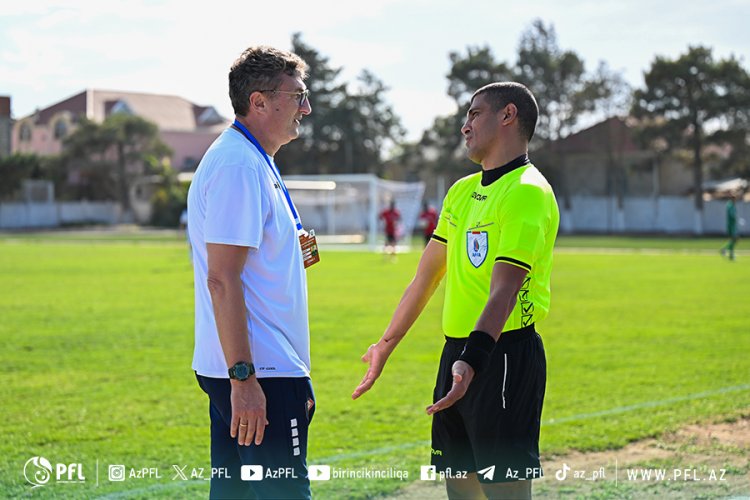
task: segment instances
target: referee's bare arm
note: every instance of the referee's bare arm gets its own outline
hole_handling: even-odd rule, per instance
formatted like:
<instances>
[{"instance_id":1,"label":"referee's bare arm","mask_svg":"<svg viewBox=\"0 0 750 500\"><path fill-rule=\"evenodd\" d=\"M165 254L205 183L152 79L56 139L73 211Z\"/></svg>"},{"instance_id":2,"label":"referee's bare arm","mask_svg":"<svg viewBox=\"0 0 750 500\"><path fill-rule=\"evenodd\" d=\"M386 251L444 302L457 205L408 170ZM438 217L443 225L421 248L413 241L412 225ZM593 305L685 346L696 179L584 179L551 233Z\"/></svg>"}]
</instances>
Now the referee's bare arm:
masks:
<instances>
[{"instance_id":1,"label":"referee's bare arm","mask_svg":"<svg viewBox=\"0 0 750 500\"><path fill-rule=\"evenodd\" d=\"M474 330L484 332L493 337L495 341L499 338L504 326L516 303L518 293L527 274L527 270L504 262L496 262L493 268L489 298L475 325ZM451 389L446 396L426 409L427 413L431 415L449 407L464 396L474 376L474 370L466 361L458 360L452 365L453 384Z\"/></svg>"},{"instance_id":2,"label":"referee's bare arm","mask_svg":"<svg viewBox=\"0 0 750 500\"><path fill-rule=\"evenodd\" d=\"M446 272L446 246L440 242L431 240L426 247L420 260L415 276L406 289L394 313L390 323L379 341L369 347L367 351L361 358L363 362L368 363L369 367L363 379L353 393L351 398L356 399L370 389L380 375L389 356L419 316L435 291Z\"/></svg>"},{"instance_id":3,"label":"referee's bare arm","mask_svg":"<svg viewBox=\"0 0 750 500\"><path fill-rule=\"evenodd\" d=\"M208 271L207 284L211 296L219 338L228 368L241 361L252 363L246 320L247 316L241 280L241 273L248 255L248 247L207 243ZM261 444L264 436L266 422L266 398L255 374L244 381L230 380L232 412L230 430L231 438L237 437L239 445Z\"/></svg>"},{"instance_id":4,"label":"referee's bare arm","mask_svg":"<svg viewBox=\"0 0 750 500\"><path fill-rule=\"evenodd\" d=\"M475 325L474 330L486 332L492 336L497 342L506 322L516 304L518 293L528 273L526 269L504 262L496 262L494 266L491 280L490 295L488 301Z\"/></svg>"}]
</instances>

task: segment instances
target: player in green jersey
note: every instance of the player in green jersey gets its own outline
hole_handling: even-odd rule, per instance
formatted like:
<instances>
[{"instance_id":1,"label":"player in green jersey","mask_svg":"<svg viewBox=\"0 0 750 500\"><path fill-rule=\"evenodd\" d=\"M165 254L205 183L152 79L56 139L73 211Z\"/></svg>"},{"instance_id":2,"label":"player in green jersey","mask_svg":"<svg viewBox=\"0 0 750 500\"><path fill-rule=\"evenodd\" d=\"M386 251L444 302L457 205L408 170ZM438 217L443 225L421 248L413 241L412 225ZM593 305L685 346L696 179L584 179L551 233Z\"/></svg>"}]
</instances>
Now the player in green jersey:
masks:
<instances>
[{"instance_id":1,"label":"player in green jersey","mask_svg":"<svg viewBox=\"0 0 750 500\"><path fill-rule=\"evenodd\" d=\"M538 444L546 377L546 363L543 345L534 325L549 313L552 252L559 224L559 211L550 185L528 159L528 144L534 133L539 109L531 92L520 83L504 82L487 85L474 93L462 130L470 160L482 166L482 171L458 180L446 195L437 228L420 261L414 278L406 290L383 336L362 358L370 367L351 397L356 399L371 388L399 341L404 337L445 276L446 286L442 328L446 340L441 360L432 404L426 410L433 418L432 441L432 464L445 475L449 498L522 498L531 497L531 479L541 477Z\"/></svg>"},{"instance_id":2,"label":"player in green jersey","mask_svg":"<svg viewBox=\"0 0 750 500\"><path fill-rule=\"evenodd\" d=\"M732 195L727 202L726 207L726 217L727 233L729 237L729 240L725 246L720 250L721 254L727 256L731 260L735 260L734 249L738 238L737 227L736 205L735 201L736 195Z\"/></svg>"}]
</instances>

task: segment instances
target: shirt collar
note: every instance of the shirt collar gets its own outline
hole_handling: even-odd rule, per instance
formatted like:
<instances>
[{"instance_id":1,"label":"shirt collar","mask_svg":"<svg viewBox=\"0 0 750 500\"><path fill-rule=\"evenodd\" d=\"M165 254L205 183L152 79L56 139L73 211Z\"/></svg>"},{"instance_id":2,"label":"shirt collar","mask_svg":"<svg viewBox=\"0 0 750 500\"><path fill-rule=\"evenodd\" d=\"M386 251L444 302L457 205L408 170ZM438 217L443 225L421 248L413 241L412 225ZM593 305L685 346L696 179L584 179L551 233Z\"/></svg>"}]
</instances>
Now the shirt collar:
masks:
<instances>
[{"instance_id":1,"label":"shirt collar","mask_svg":"<svg viewBox=\"0 0 750 500\"><path fill-rule=\"evenodd\" d=\"M528 157L528 154L524 153L506 164L490 170L482 170L482 176L481 185L486 187L506 174L531 162Z\"/></svg>"}]
</instances>

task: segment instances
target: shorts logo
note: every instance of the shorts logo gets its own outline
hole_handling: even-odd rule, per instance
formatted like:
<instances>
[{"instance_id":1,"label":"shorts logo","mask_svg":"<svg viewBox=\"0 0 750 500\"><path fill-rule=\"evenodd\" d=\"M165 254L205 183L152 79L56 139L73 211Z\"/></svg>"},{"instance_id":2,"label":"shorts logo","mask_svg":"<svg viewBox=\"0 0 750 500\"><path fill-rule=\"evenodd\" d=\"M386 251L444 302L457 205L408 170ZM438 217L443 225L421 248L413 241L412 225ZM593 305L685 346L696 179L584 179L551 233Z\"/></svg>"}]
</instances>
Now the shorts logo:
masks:
<instances>
[{"instance_id":1,"label":"shorts logo","mask_svg":"<svg viewBox=\"0 0 750 500\"><path fill-rule=\"evenodd\" d=\"M470 261L475 268L479 268L486 259L488 251L488 233L485 231L467 231L467 253Z\"/></svg>"}]
</instances>

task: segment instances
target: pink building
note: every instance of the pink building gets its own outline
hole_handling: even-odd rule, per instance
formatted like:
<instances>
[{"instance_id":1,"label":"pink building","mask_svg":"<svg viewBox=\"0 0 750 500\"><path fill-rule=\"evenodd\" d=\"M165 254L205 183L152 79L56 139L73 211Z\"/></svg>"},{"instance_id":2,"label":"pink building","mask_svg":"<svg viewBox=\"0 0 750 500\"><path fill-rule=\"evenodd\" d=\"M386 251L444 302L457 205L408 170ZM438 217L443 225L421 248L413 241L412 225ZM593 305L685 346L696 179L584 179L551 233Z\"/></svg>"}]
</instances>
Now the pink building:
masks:
<instances>
[{"instance_id":1,"label":"pink building","mask_svg":"<svg viewBox=\"0 0 750 500\"><path fill-rule=\"evenodd\" d=\"M11 140L13 152L37 153L43 155L60 153L62 146L62 140L74 128L80 116L100 123L110 114L121 112L136 115L155 123L158 127L163 141L173 149L171 164L177 171L194 170L202 156L213 141L230 122L223 117L211 106L200 106L178 96L90 89L82 92L18 120L14 123Z\"/></svg>"},{"instance_id":2,"label":"pink building","mask_svg":"<svg viewBox=\"0 0 750 500\"><path fill-rule=\"evenodd\" d=\"M11 100L9 96L0 96L0 158L10 155L11 149L11 143L10 145L12 124L11 113Z\"/></svg>"}]
</instances>

